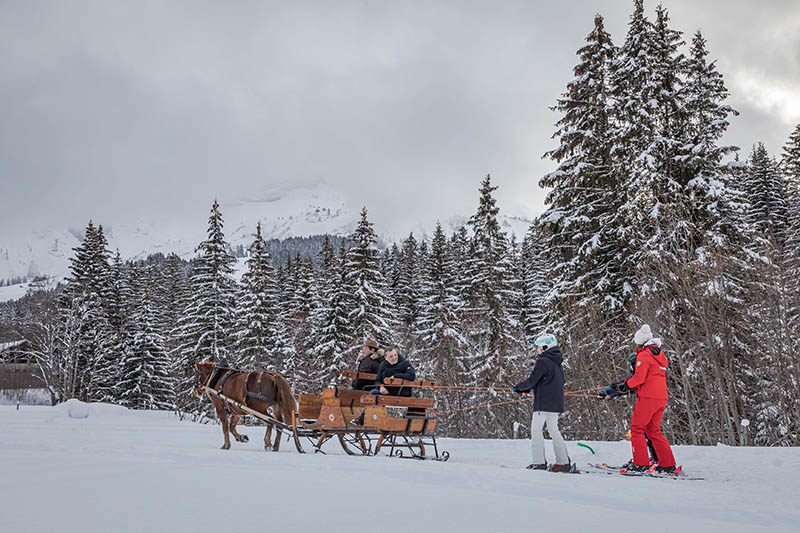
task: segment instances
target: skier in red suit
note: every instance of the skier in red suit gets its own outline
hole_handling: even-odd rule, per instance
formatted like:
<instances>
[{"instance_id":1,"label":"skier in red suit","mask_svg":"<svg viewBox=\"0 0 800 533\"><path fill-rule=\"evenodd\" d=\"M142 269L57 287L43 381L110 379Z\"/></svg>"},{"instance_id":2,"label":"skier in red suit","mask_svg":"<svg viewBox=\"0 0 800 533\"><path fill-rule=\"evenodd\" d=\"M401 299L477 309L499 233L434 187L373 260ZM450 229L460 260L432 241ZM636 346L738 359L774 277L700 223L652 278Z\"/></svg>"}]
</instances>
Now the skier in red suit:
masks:
<instances>
[{"instance_id":1,"label":"skier in red suit","mask_svg":"<svg viewBox=\"0 0 800 533\"><path fill-rule=\"evenodd\" d=\"M668 399L666 380L667 359L660 347L660 339L654 339L649 325L645 324L634 334L634 341L637 345L635 369L634 375L625 382L618 384L635 390L637 397L631 421L631 442L633 450L633 464L626 467L630 471L645 471L649 469L649 458L645 435L650 439L657 453L658 461L657 472L671 472L675 470L676 463L669 443L661 431L662 418Z\"/></svg>"}]
</instances>

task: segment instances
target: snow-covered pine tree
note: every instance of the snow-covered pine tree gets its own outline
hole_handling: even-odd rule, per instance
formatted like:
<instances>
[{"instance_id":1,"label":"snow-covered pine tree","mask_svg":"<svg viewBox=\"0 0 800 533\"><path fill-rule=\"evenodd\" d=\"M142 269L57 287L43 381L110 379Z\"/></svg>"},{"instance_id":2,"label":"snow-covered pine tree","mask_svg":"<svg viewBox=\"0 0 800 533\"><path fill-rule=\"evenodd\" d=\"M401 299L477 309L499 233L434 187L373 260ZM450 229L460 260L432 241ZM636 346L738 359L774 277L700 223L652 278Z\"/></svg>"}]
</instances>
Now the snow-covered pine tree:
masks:
<instances>
[{"instance_id":1,"label":"snow-covered pine tree","mask_svg":"<svg viewBox=\"0 0 800 533\"><path fill-rule=\"evenodd\" d=\"M423 276L422 272L424 269L424 267L427 263L429 252L429 245L427 239L423 239L419 244L418 258L418 262L420 274L418 275Z\"/></svg>"},{"instance_id":2,"label":"snow-covered pine tree","mask_svg":"<svg viewBox=\"0 0 800 533\"><path fill-rule=\"evenodd\" d=\"M190 380L185 376L190 375L195 362L211 358L218 360L225 357L232 366L238 363L230 349L232 328L235 317L236 282L233 277L233 264L235 260L228 251L229 247L224 239L223 221L216 199L212 205L207 238L197 246L198 257L193 261L189 281L189 289L185 308L173 333L176 375L183 377L178 385L181 407L190 405Z\"/></svg>"},{"instance_id":3,"label":"snow-covered pine tree","mask_svg":"<svg viewBox=\"0 0 800 533\"><path fill-rule=\"evenodd\" d=\"M470 366L472 381L483 386L508 382L507 367L518 354L518 341L515 334L516 324L507 307L516 296L511 285L512 267L509 260L507 239L497 220L498 210L492 193L498 188L492 185L488 174L481 183L479 205L476 213L471 216L468 223L472 231L470 255L466 263L465 274L470 285L469 296L465 308L474 354Z\"/></svg>"},{"instance_id":4,"label":"snow-covered pine tree","mask_svg":"<svg viewBox=\"0 0 800 533\"><path fill-rule=\"evenodd\" d=\"M783 167L786 183L788 208L787 212L788 220L788 226L785 257L786 265L786 272L788 280L791 300L790 319L790 331L795 332L794 337L800 339L800 123L791 134L783 150ZM796 381L800 385L800 376Z\"/></svg>"},{"instance_id":5,"label":"snow-covered pine tree","mask_svg":"<svg viewBox=\"0 0 800 533\"><path fill-rule=\"evenodd\" d=\"M788 140L783 149L782 160L785 178L787 183L787 186L792 193L800 191L800 124L798 124L790 135Z\"/></svg>"},{"instance_id":6,"label":"snow-covered pine tree","mask_svg":"<svg viewBox=\"0 0 800 533\"><path fill-rule=\"evenodd\" d=\"M766 260L759 264L747 306L749 312L748 329L758 331L759 355L750 359L749 369L754 369L750 381L754 381L746 405L754 410L755 443L762 444L794 445L800 434L800 414L792 407L800 394L800 374L794 361L797 347L798 305L797 257L798 225L797 219L798 207L791 157L793 140L790 136L780 165L768 154L765 147L759 143L751 155L747 172L747 197L750 204L750 219L763 237L759 251Z\"/></svg>"},{"instance_id":7,"label":"snow-covered pine tree","mask_svg":"<svg viewBox=\"0 0 800 533\"><path fill-rule=\"evenodd\" d=\"M729 243L738 241L743 232L739 215L743 208L736 184L722 162L724 156L738 151L738 147L719 144L729 124L728 117L739 113L724 102L729 95L721 74L717 71L715 62L707 62L706 40L698 30L693 37L690 54L686 64L686 81L681 94L684 109L685 123L683 130L685 143L680 149L681 155L676 158L683 169L686 193L690 207L690 219L695 223L695 235L690 237L695 247L710 245L724 245L723 240Z\"/></svg>"},{"instance_id":8,"label":"snow-covered pine tree","mask_svg":"<svg viewBox=\"0 0 800 533\"><path fill-rule=\"evenodd\" d=\"M787 274L792 283L792 287L796 300L796 305L800 305L800 123L791 134L783 148L782 167L785 180L787 208L787 229L786 252L785 256L788 263ZM800 323L795 322L793 331L800 332ZM800 307L794 310L795 315L800 314Z\"/></svg>"},{"instance_id":9,"label":"snow-covered pine tree","mask_svg":"<svg viewBox=\"0 0 800 533\"><path fill-rule=\"evenodd\" d=\"M543 309L547 309L550 326L557 334L568 328L568 316L573 311L595 303L607 312L620 314L624 301L624 277L621 271L617 231L620 225L620 209L626 197L620 193L620 179L622 175L612 162L612 150L623 152L615 143L610 113L611 103L609 94L610 68L617 55L617 50L605 29L603 17L596 15L592 32L586 38L587 44L578 50L579 62L574 69L575 76L553 109L563 114L553 136L559 139L559 146L545 155L559 163L557 169L540 180L541 187L553 187L546 200L548 207L539 220L542 247L548 251L548 260L552 265L552 289ZM633 31L646 32L647 25L643 18L634 17L626 49L630 54L640 49L642 36ZM638 81L638 71L628 72L626 63L617 67L617 91L621 95ZM641 133L632 129L624 134L632 138ZM633 110L623 105L620 112L633 114Z\"/></svg>"},{"instance_id":10,"label":"snow-covered pine tree","mask_svg":"<svg viewBox=\"0 0 800 533\"><path fill-rule=\"evenodd\" d=\"M157 331L158 312L155 308L157 287L156 283L157 277L156 267L152 261L138 266L134 265L131 270L135 285L133 310L128 326L128 340L124 346L123 357L120 364L119 397L121 404L133 409L173 409L175 384L171 371L171 361L166 349L164 337Z\"/></svg>"},{"instance_id":11,"label":"snow-covered pine tree","mask_svg":"<svg viewBox=\"0 0 800 533\"><path fill-rule=\"evenodd\" d=\"M338 259L327 235L326 235L320 255L320 267L317 284L319 288L319 304L315 309L313 319L313 351L318 380L317 386L325 387L337 381L342 370L352 369L353 362L348 353L355 341L351 329L349 314L354 305L351 301L352 297L348 287L343 266L346 256L346 243L342 242Z\"/></svg>"},{"instance_id":12,"label":"snow-covered pine tree","mask_svg":"<svg viewBox=\"0 0 800 533\"><path fill-rule=\"evenodd\" d=\"M531 346L536 336L548 329L546 305L547 298L551 285L550 277L552 273L538 224L532 223L527 231L522 243L522 283L521 314L520 319L527 346Z\"/></svg>"},{"instance_id":13,"label":"snow-covered pine tree","mask_svg":"<svg viewBox=\"0 0 800 533\"><path fill-rule=\"evenodd\" d=\"M83 243L74 249L76 256L70 259L70 269L71 275L67 280L61 301L63 313L74 316L73 327L77 326L76 354L69 359L74 366L69 370L75 377L70 379L74 388L68 394L84 401L113 399L110 391L116 379L114 352L114 335L108 321L107 299L110 293L111 273L107 243L101 226L95 227L90 220L87 227Z\"/></svg>"},{"instance_id":14,"label":"snow-covered pine tree","mask_svg":"<svg viewBox=\"0 0 800 533\"><path fill-rule=\"evenodd\" d=\"M296 262L290 253L281 272L282 276L279 280L279 284L281 311L281 318L290 330L293 319L294 311L293 307L296 303L297 282L298 283L296 270L299 259L299 254Z\"/></svg>"},{"instance_id":15,"label":"snow-covered pine tree","mask_svg":"<svg viewBox=\"0 0 800 533\"><path fill-rule=\"evenodd\" d=\"M293 267L293 283L294 291L291 306L292 312L289 324L292 340L293 355L284 359L282 374L289 380L295 390L309 390L311 382L315 380L313 364L313 344L309 337L312 332L312 316L316 307L318 298L314 279L313 265L310 258L302 259L298 252Z\"/></svg>"},{"instance_id":16,"label":"snow-covered pine tree","mask_svg":"<svg viewBox=\"0 0 800 533\"><path fill-rule=\"evenodd\" d=\"M123 263L119 250L117 249L110 265L109 288L105 299L109 325L118 337L121 337L122 328L126 318L128 305L131 297L131 289L128 282L127 271Z\"/></svg>"},{"instance_id":17,"label":"snow-covered pine tree","mask_svg":"<svg viewBox=\"0 0 800 533\"><path fill-rule=\"evenodd\" d=\"M463 273L469 284L464 310L464 325L467 339L469 383L481 386L505 386L518 376L523 350L521 343L521 329L509 311L509 305L519 296L513 291L512 278L512 265L509 260L508 241L498 222L498 210L493 193L498 187L491 185L491 179L488 174L481 183L479 203L476 213L471 216L468 223L472 231L470 249ZM489 409L484 415L475 420L475 427L489 435L509 435L510 429L500 419L507 419L516 406L508 408Z\"/></svg>"},{"instance_id":18,"label":"snow-covered pine tree","mask_svg":"<svg viewBox=\"0 0 800 533\"><path fill-rule=\"evenodd\" d=\"M235 331L237 357L242 368L249 369L259 369L271 366L267 350L272 341L274 332L269 326L276 320L274 302L270 302L268 298L276 296L270 292L269 285L275 282L270 279L272 275L271 258L262 235L260 221L257 226L253 241L248 248L246 264L248 270L243 274L237 301L237 315Z\"/></svg>"},{"instance_id":19,"label":"snow-covered pine tree","mask_svg":"<svg viewBox=\"0 0 800 533\"><path fill-rule=\"evenodd\" d=\"M345 279L352 296L352 308L348 314L352 335L351 356L354 356L366 338L373 338L380 344L385 346L393 343L395 331L396 319L391 300L386 289L386 281L379 268L378 261L377 238L373 229L373 224L368 221L366 208L363 208L358 226L350 237L352 245L347 252L344 265Z\"/></svg>"},{"instance_id":20,"label":"snow-covered pine tree","mask_svg":"<svg viewBox=\"0 0 800 533\"><path fill-rule=\"evenodd\" d=\"M431 247L422 274L419 327L423 352L429 354L420 364L420 373L432 376L431 379L453 384L460 382L464 377L465 365L460 362L463 355L460 350L465 343L458 314L464 303L459 299L456 283L456 269L442 225L437 223L431 243Z\"/></svg>"},{"instance_id":21,"label":"snow-covered pine tree","mask_svg":"<svg viewBox=\"0 0 800 533\"><path fill-rule=\"evenodd\" d=\"M510 283L514 296L507 304L509 311L515 323L524 328L525 318L525 313L523 301L525 297L524 285L523 280L525 276L525 266L523 263L523 257L521 245L517 240L516 235L512 233L509 240L508 253L508 261L511 266L511 274Z\"/></svg>"},{"instance_id":22,"label":"snow-covered pine tree","mask_svg":"<svg viewBox=\"0 0 800 533\"><path fill-rule=\"evenodd\" d=\"M463 268L469 258L470 244L469 234L465 225L460 225L454 232L450 238L448 244L449 252L455 265L459 265ZM455 280L455 287L458 297L461 302L467 302L469 298L469 293L470 287L469 280L464 276L457 276Z\"/></svg>"},{"instance_id":23,"label":"snow-covered pine tree","mask_svg":"<svg viewBox=\"0 0 800 533\"><path fill-rule=\"evenodd\" d=\"M750 206L749 220L763 236L767 237L773 245L781 247L786 240L787 214L787 193L784 179L778 164L774 158L770 157L763 143L757 143L753 149L748 162L749 168L746 179L746 187L748 202Z\"/></svg>"},{"instance_id":24,"label":"snow-covered pine tree","mask_svg":"<svg viewBox=\"0 0 800 533\"><path fill-rule=\"evenodd\" d=\"M402 243L402 247L399 257L399 279L395 295L396 311L399 321L399 343L407 353L405 354L416 361L416 342L419 325L420 271L419 245L412 232Z\"/></svg>"},{"instance_id":25,"label":"snow-covered pine tree","mask_svg":"<svg viewBox=\"0 0 800 533\"><path fill-rule=\"evenodd\" d=\"M96 235L96 243L92 256L95 267L94 286L103 309L102 314L99 344L99 349L92 374L92 398L97 401L115 401L117 397L116 388L119 378L119 371L121 359L120 353L116 349L118 340L114 329L109 321L109 304L112 300L113 289L112 282L111 255L102 225L98 225Z\"/></svg>"},{"instance_id":26,"label":"snow-covered pine tree","mask_svg":"<svg viewBox=\"0 0 800 533\"><path fill-rule=\"evenodd\" d=\"M386 281L386 290L388 295L392 301L392 305L395 309L399 309L400 302L402 298L401 290L400 290L402 271L401 251L396 242L391 247L385 250L381 254L379 251L379 260L381 273Z\"/></svg>"},{"instance_id":27,"label":"snow-covered pine tree","mask_svg":"<svg viewBox=\"0 0 800 533\"><path fill-rule=\"evenodd\" d=\"M108 293L110 278L110 268L108 262L108 253L101 227L95 227L91 220L87 225L83 242L72 250L76 253L70 260L70 275L65 282L65 286L59 301L62 324L69 324L71 329L69 347L74 352L60 360L69 367L62 369L63 375L61 379L70 385L63 391L67 398L76 398L86 401L98 399L97 386L100 379L99 372L105 369L106 351L112 343L110 327L108 321L104 298Z\"/></svg>"},{"instance_id":28,"label":"snow-covered pine tree","mask_svg":"<svg viewBox=\"0 0 800 533\"><path fill-rule=\"evenodd\" d=\"M674 97L675 87L669 84L677 79L664 70L671 64L671 53L677 48L679 35L669 30L662 20L662 41L657 43L654 25L645 17L643 0L635 0L626 38L611 64L610 73L611 121L614 126L609 134L615 140L611 150L613 174L617 180L617 193L622 201L617 212L617 216L609 225L614 231L618 249L613 254L621 268L612 270L623 280L623 307L627 305L636 290L649 290L648 279L641 284L637 278L643 253L655 255L662 250L656 241L668 232L660 218L664 184L669 182L664 173L664 162L656 158L664 155L662 148L671 146L669 135L659 121Z\"/></svg>"},{"instance_id":29,"label":"snow-covered pine tree","mask_svg":"<svg viewBox=\"0 0 800 533\"><path fill-rule=\"evenodd\" d=\"M264 348L266 355L265 365L267 370L279 371L285 366L286 362L294 357L294 350L292 344L288 325L285 313L286 306L282 304L282 293L278 284L278 277L271 265L265 265L263 291L261 297L264 307L266 321L266 335Z\"/></svg>"},{"instance_id":30,"label":"snow-covered pine tree","mask_svg":"<svg viewBox=\"0 0 800 533\"><path fill-rule=\"evenodd\" d=\"M128 266L123 263L118 249L109 267L108 282L108 287L102 299L106 310L108 330L104 360L105 369L103 373L105 378L99 383L96 398L104 402L115 403L119 401L119 368L128 340L128 330L129 316L134 308L134 303L130 283L130 275Z\"/></svg>"},{"instance_id":31,"label":"snow-covered pine tree","mask_svg":"<svg viewBox=\"0 0 800 533\"><path fill-rule=\"evenodd\" d=\"M687 144L685 136L688 126L687 109L682 98L683 80L688 65L685 57L678 50L684 44L680 31L670 28L667 10L660 4L656 9L656 21L646 31L647 36L643 59L647 74L642 87L628 86L629 92L619 96L642 104L647 112L623 116L630 129L649 133L634 145L634 150L627 153L626 162L632 170L626 183L628 202L626 225L636 229L626 241L628 268L639 276L629 278L643 295L656 289L659 280L650 279L641 266L671 258L685 260L694 247L688 245L695 234L690 218L688 196L684 188L693 177L687 170L685 162ZM623 57L627 57L623 45Z\"/></svg>"},{"instance_id":32,"label":"snow-covered pine tree","mask_svg":"<svg viewBox=\"0 0 800 533\"><path fill-rule=\"evenodd\" d=\"M465 362L465 354L467 343L463 333L459 315L462 304L458 295L456 266L445 234L440 224L437 223L422 273L419 325L420 342L418 374L446 385L456 385L467 381L467 370ZM444 417L443 424L447 429L449 434L458 435L464 434L467 423L467 416L456 415ZM444 394L436 396L441 409L445 410L460 407L460 395Z\"/></svg>"},{"instance_id":33,"label":"snow-covered pine tree","mask_svg":"<svg viewBox=\"0 0 800 533\"><path fill-rule=\"evenodd\" d=\"M168 340L169 334L177 325L180 316L184 310L187 290L187 280L181 260L176 254L172 253L166 257L160 273L159 285L161 289L158 296L158 322L155 329ZM168 343L168 352L173 348Z\"/></svg>"}]
</instances>

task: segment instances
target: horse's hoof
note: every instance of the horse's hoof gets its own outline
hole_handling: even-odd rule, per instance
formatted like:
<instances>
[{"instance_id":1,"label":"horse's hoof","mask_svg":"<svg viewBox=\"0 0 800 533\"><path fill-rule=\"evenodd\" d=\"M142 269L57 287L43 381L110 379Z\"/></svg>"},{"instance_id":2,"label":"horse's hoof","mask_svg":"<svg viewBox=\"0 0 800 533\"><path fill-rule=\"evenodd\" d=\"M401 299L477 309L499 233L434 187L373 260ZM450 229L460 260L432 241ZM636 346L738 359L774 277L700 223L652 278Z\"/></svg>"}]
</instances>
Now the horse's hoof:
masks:
<instances>
[{"instance_id":1,"label":"horse's hoof","mask_svg":"<svg viewBox=\"0 0 800 533\"><path fill-rule=\"evenodd\" d=\"M241 435L241 442L245 443L249 442L249 439L247 435Z\"/></svg>"},{"instance_id":2,"label":"horse's hoof","mask_svg":"<svg viewBox=\"0 0 800 533\"><path fill-rule=\"evenodd\" d=\"M224 450L228 450L230 449L230 445L224 445L219 449Z\"/></svg>"}]
</instances>

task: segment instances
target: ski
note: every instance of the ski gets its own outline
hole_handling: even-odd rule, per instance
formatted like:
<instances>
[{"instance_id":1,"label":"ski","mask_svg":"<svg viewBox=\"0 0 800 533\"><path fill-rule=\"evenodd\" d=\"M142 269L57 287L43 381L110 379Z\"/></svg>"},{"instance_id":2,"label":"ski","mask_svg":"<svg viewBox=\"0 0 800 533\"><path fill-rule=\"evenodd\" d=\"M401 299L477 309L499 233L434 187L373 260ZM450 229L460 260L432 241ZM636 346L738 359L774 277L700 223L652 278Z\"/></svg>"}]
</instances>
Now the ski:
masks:
<instances>
[{"instance_id":1,"label":"ski","mask_svg":"<svg viewBox=\"0 0 800 533\"><path fill-rule=\"evenodd\" d=\"M606 463L587 463L587 466L599 470L606 471L614 473L618 473L622 467L618 466L613 466Z\"/></svg>"},{"instance_id":2,"label":"ski","mask_svg":"<svg viewBox=\"0 0 800 533\"><path fill-rule=\"evenodd\" d=\"M539 470L537 471L557 473L579 474L583 473L578 467L576 463L571 463L569 469L566 471L561 470L556 472L551 469L553 465L549 465L547 469ZM502 468L511 469L515 469L520 467L511 466L504 464L498 465Z\"/></svg>"},{"instance_id":3,"label":"ski","mask_svg":"<svg viewBox=\"0 0 800 533\"><path fill-rule=\"evenodd\" d=\"M702 480L705 478L686 475L683 471L682 466L677 467L675 472L671 473L663 473L655 471L655 466L651 467L648 471L642 472L630 472L625 470L625 466L619 467L612 466L605 463L599 464L593 463L586 464L595 471L611 475L616 474L631 477L643 477L662 478L680 480Z\"/></svg>"}]
</instances>

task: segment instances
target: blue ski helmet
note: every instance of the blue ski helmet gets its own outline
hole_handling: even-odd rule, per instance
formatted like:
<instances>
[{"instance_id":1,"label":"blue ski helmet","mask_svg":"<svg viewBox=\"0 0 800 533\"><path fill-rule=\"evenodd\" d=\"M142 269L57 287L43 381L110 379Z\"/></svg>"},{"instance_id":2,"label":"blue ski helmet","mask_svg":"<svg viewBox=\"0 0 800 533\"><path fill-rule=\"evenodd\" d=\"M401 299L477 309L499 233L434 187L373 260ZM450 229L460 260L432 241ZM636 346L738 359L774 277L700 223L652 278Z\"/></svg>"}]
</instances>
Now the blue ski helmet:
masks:
<instances>
[{"instance_id":1,"label":"blue ski helmet","mask_svg":"<svg viewBox=\"0 0 800 533\"><path fill-rule=\"evenodd\" d=\"M543 350L545 350L551 347L558 345L558 341L554 335L547 333L545 333L538 336L534 341L534 346L541 346Z\"/></svg>"}]
</instances>

